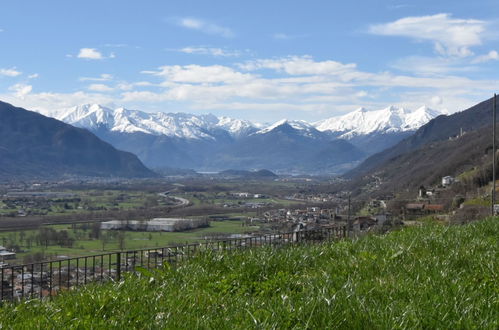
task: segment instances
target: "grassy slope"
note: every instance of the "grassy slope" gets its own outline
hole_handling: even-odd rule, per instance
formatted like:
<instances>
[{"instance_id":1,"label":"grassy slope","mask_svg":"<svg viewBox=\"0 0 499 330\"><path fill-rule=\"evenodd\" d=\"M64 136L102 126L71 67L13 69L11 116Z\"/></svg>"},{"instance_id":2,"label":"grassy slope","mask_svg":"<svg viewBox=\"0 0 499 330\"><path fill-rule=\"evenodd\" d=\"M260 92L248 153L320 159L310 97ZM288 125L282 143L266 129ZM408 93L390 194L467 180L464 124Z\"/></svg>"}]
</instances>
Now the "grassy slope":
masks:
<instances>
[{"instance_id":1,"label":"grassy slope","mask_svg":"<svg viewBox=\"0 0 499 330\"><path fill-rule=\"evenodd\" d=\"M143 271L139 278L132 276L119 283L91 287L64 295L50 302L32 301L0 309L0 324L6 327L13 326L21 328L44 327L120 328L127 327L150 328L414 328L466 328L497 329L499 325L498 255L499 221L494 219L463 226L448 227L429 224L422 227L409 228L382 236L369 236L354 242L344 241L332 244L272 249L265 248L227 255L204 255L175 269L168 268L155 272Z\"/></svg>"}]
</instances>

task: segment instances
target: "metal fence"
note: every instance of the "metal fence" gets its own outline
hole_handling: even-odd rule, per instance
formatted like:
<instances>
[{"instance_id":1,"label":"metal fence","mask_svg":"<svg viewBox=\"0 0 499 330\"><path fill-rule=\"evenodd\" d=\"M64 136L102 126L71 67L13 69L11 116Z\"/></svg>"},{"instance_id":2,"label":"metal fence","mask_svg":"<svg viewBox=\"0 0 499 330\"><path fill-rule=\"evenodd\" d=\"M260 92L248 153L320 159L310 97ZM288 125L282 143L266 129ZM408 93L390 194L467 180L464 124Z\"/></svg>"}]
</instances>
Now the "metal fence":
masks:
<instances>
[{"instance_id":1,"label":"metal fence","mask_svg":"<svg viewBox=\"0 0 499 330\"><path fill-rule=\"evenodd\" d=\"M338 239L346 236L346 225L311 230L229 239L184 245L116 252L28 264L4 267L0 269L0 302L7 300L13 301L36 298L48 298L54 296L59 292L72 289L93 282L103 282L111 280L120 280L124 272L133 272L139 267L150 269L162 267L165 262L174 265L182 261L205 251L226 251L270 245L275 246L308 242L320 242Z\"/></svg>"}]
</instances>

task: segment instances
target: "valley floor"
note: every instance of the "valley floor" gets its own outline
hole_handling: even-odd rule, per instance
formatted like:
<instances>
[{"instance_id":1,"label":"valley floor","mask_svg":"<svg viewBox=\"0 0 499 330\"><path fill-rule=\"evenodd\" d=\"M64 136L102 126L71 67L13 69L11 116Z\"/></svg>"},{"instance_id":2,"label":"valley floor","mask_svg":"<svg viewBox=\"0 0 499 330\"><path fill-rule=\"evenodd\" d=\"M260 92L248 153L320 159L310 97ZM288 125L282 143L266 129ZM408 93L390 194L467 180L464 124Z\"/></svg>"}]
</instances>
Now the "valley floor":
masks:
<instances>
[{"instance_id":1,"label":"valley floor","mask_svg":"<svg viewBox=\"0 0 499 330\"><path fill-rule=\"evenodd\" d=\"M354 241L346 240L330 244L293 246L280 249L262 248L224 254L203 254L174 268L167 266L157 271L140 270L140 275L130 275L124 281L64 293L50 301L42 302L35 300L13 305L7 304L0 308L0 328L209 328L342 328L346 329L399 328L466 328L497 329L499 325L499 250L499 222L497 218L460 226L447 226L432 224L407 228L384 235L370 235Z\"/></svg>"}]
</instances>

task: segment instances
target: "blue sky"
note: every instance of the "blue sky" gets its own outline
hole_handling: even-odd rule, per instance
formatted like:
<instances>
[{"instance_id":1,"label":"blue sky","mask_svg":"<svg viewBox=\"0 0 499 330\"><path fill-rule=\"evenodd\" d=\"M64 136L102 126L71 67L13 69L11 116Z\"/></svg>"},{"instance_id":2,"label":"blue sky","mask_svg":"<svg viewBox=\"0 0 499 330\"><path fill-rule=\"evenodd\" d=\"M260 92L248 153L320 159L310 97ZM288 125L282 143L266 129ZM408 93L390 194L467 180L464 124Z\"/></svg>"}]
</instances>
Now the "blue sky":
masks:
<instances>
[{"instance_id":1,"label":"blue sky","mask_svg":"<svg viewBox=\"0 0 499 330\"><path fill-rule=\"evenodd\" d=\"M49 111L86 103L92 103L150 111L209 113L266 122L286 118L313 121L345 113L362 106L368 109L379 109L392 104L413 109L423 105L452 112L465 109L499 91L499 1L400 1L396 0L356 1L33 1L0 1L0 99L24 107Z\"/></svg>"}]
</instances>

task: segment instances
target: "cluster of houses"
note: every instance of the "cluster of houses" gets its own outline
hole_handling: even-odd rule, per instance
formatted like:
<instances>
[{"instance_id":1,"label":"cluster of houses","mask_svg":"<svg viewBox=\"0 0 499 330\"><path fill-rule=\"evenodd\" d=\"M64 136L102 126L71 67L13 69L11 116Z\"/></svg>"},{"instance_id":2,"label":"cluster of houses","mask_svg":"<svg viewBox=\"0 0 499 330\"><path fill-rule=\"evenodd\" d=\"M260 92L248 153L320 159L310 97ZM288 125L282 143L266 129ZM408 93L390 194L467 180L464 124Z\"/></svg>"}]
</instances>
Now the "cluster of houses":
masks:
<instances>
[{"instance_id":1,"label":"cluster of houses","mask_svg":"<svg viewBox=\"0 0 499 330\"><path fill-rule=\"evenodd\" d=\"M337 196L339 195L337 194L325 193L316 193L312 194L308 193L307 194L303 193L297 193L290 195L285 197L285 198L290 200L305 201L316 203L331 202L337 202L341 201L341 198Z\"/></svg>"},{"instance_id":2,"label":"cluster of houses","mask_svg":"<svg viewBox=\"0 0 499 330\"><path fill-rule=\"evenodd\" d=\"M447 211L445 204L437 203L437 202L442 191L456 182L455 178L451 176L444 176L441 180L441 185L437 187L427 188L421 185L418 192L417 200L415 202L407 203L403 210L403 215L404 219L414 219L422 216L440 213Z\"/></svg>"},{"instance_id":3,"label":"cluster of houses","mask_svg":"<svg viewBox=\"0 0 499 330\"><path fill-rule=\"evenodd\" d=\"M50 267L47 263L41 270L37 264L37 267L12 267L0 268L0 301L11 299L16 300L25 297L44 297L57 294L60 289L68 289L92 281L101 281L116 277L116 269L108 269L98 264L89 266L86 268L80 268L63 266L56 264Z\"/></svg>"},{"instance_id":4,"label":"cluster of houses","mask_svg":"<svg viewBox=\"0 0 499 330\"><path fill-rule=\"evenodd\" d=\"M68 205L67 202L79 202L82 200L76 195L71 193L57 192L22 191L10 191L3 195L1 200L4 205L3 208L10 210L17 210L14 212L10 212L8 216L25 216L29 214L34 215L42 215L47 214L52 207L56 205Z\"/></svg>"},{"instance_id":5,"label":"cluster of houses","mask_svg":"<svg viewBox=\"0 0 499 330\"><path fill-rule=\"evenodd\" d=\"M282 228L307 229L312 229L322 227L327 227L333 225L349 225L354 230L366 230L376 225L380 226L390 219L389 215L383 214L372 216L352 216L349 221L348 216L344 215L338 215L338 209L325 209L318 207L309 207L305 209L283 209L271 210L264 212L262 218L254 218L250 219L250 223L265 223L280 224Z\"/></svg>"},{"instance_id":6,"label":"cluster of houses","mask_svg":"<svg viewBox=\"0 0 499 330\"><path fill-rule=\"evenodd\" d=\"M255 194L247 192L232 192L234 193L230 193L230 196L234 198L239 198L246 199L250 198L255 199L260 199L267 198L269 197L263 194Z\"/></svg>"},{"instance_id":7,"label":"cluster of houses","mask_svg":"<svg viewBox=\"0 0 499 330\"><path fill-rule=\"evenodd\" d=\"M328 222L341 219L341 217L337 216L335 210L329 209L322 209L318 207L309 207L305 209L283 209L271 210L264 212L263 216L264 222L292 222L296 223L300 222L307 223L313 223Z\"/></svg>"},{"instance_id":8,"label":"cluster of houses","mask_svg":"<svg viewBox=\"0 0 499 330\"><path fill-rule=\"evenodd\" d=\"M265 202L237 202L235 203L227 202L222 205L225 208L250 208L254 209L271 206L271 203Z\"/></svg>"}]
</instances>

